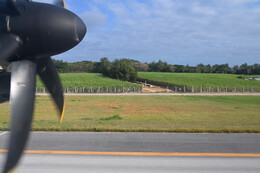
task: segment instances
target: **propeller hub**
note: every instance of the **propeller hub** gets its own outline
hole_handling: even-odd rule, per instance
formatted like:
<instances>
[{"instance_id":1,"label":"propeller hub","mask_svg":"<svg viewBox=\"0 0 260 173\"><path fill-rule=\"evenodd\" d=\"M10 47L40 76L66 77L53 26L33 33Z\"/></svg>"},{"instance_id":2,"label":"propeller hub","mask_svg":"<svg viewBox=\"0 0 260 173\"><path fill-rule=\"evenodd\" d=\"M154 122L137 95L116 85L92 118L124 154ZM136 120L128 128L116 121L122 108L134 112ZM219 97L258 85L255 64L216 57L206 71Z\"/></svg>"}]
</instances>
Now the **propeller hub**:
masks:
<instances>
[{"instance_id":1,"label":"propeller hub","mask_svg":"<svg viewBox=\"0 0 260 173\"><path fill-rule=\"evenodd\" d=\"M24 42L23 49L17 54L21 57L25 57L29 56L38 57L51 56L59 54L67 51L74 47L81 42L84 37L86 33L86 27L84 23L78 16L71 12L63 8L43 3L30 2L25 4L25 12L18 16L11 17L10 22L10 27L11 31L22 38Z\"/></svg>"}]
</instances>

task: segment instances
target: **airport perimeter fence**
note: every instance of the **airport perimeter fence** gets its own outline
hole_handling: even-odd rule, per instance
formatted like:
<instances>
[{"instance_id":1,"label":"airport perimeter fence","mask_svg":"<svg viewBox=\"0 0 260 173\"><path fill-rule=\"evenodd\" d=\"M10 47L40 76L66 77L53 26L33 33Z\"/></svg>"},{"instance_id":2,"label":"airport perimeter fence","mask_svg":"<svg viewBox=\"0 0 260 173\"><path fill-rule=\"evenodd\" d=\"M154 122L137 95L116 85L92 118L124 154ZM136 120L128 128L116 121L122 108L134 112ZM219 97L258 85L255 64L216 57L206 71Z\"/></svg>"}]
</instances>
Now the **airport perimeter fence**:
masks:
<instances>
[{"instance_id":1,"label":"airport perimeter fence","mask_svg":"<svg viewBox=\"0 0 260 173\"><path fill-rule=\"evenodd\" d=\"M76 87L70 88L72 87L67 87L63 89L64 91L64 93L121 93L138 92L142 92L142 87ZM36 88L36 92L39 93L46 93L48 92L46 88Z\"/></svg>"},{"instance_id":2,"label":"airport perimeter fence","mask_svg":"<svg viewBox=\"0 0 260 173\"><path fill-rule=\"evenodd\" d=\"M247 92L260 92L260 87L235 87L203 87L205 86L197 87L189 87L181 86L183 87L177 86L163 86L158 89L161 90L161 88L167 89L166 90L167 92L182 93L217 93L234 92L240 93Z\"/></svg>"},{"instance_id":3,"label":"airport perimeter fence","mask_svg":"<svg viewBox=\"0 0 260 173\"><path fill-rule=\"evenodd\" d=\"M150 93L201 93L225 93L232 92L236 93L251 92L251 93L256 92L260 92L260 87L202 87L204 86L198 87L189 87L181 86L183 87L177 86L162 86L158 87L96 87L98 88L92 87L75 87L71 88L71 87L64 88L64 93L143 93L141 92ZM36 92L39 93L46 93L48 92L46 88L36 88Z\"/></svg>"}]
</instances>

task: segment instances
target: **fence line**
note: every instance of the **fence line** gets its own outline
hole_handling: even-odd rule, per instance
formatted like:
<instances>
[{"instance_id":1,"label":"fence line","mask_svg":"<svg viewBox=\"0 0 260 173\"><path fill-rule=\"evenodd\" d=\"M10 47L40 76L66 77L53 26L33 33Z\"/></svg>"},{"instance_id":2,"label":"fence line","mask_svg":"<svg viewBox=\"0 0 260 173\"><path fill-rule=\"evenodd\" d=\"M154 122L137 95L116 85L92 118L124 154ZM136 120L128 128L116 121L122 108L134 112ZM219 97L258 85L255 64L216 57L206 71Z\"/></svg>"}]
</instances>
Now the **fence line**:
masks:
<instances>
[{"instance_id":1,"label":"fence line","mask_svg":"<svg viewBox=\"0 0 260 173\"><path fill-rule=\"evenodd\" d=\"M260 87L231 87L202 87L204 86L198 87L188 87L182 86L184 87L176 86L162 86L158 87L68 87L64 88L64 93L119 93L140 92L148 92L146 93L152 92L163 93L221 93L236 92L240 93L247 92L260 92ZM36 88L36 92L39 93L44 93L48 92L46 88Z\"/></svg>"},{"instance_id":2,"label":"fence line","mask_svg":"<svg viewBox=\"0 0 260 173\"><path fill-rule=\"evenodd\" d=\"M66 87L64 88L63 89L64 93L119 93L136 92L142 92L142 87ZM39 93L44 93L48 92L46 88L36 88L36 92Z\"/></svg>"},{"instance_id":3,"label":"fence line","mask_svg":"<svg viewBox=\"0 0 260 173\"><path fill-rule=\"evenodd\" d=\"M197 87L188 87L182 86L184 87L176 86L161 86L161 88L166 88L166 92L183 93L217 93L234 92L260 92L260 87L243 87L245 86L239 87L204 87L203 86Z\"/></svg>"}]
</instances>

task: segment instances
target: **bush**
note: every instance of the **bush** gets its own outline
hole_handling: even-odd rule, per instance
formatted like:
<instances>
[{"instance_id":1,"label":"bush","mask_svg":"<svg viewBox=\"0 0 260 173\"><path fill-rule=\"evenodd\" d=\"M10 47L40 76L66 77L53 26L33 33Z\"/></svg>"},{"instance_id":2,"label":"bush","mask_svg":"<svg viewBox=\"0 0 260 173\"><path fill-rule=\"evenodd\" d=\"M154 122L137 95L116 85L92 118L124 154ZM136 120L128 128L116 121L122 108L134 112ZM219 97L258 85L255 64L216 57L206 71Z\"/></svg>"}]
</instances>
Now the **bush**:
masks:
<instances>
[{"instance_id":1,"label":"bush","mask_svg":"<svg viewBox=\"0 0 260 173\"><path fill-rule=\"evenodd\" d=\"M113 63L109 62L107 58L102 58L100 61L100 72L105 76L120 80L135 82L137 78L137 72L135 68L133 67L132 63L128 63L130 62L126 59L117 59L112 62Z\"/></svg>"},{"instance_id":2,"label":"bush","mask_svg":"<svg viewBox=\"0 0 260 173\"><path fill-rule=\"evenodd\" d=\"M113 78L122 80L127 81L135 82L137 78L137 73L133 66L125 60L123 59L119 60L117 59L113 62L111 72L111 77Z\"/></svg>"}]
</instances>

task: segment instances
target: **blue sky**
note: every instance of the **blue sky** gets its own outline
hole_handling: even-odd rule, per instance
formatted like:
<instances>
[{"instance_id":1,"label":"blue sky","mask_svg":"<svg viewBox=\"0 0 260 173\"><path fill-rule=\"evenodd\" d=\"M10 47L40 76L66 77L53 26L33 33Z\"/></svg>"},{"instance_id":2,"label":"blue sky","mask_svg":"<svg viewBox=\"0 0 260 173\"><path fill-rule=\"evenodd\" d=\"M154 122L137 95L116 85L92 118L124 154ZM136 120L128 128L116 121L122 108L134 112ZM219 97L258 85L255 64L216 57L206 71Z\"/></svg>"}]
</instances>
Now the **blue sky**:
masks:
<instances>
[{"instance_id":1,"label":"blue sky","mask_svg":"<svg viewBox=\"0 0 260 173\"><path fill-rule=\"evenodd\" d=\"M126 58L135 59L142 62L148 62L157 61L160 59L171 64L196 65L200 63L207 64L219 64L228 63L231 65L247 63L249 64L260 63L260 0L66 0L67 8L80 16L86 24L88 28L88 32L83 42L73 49L54 58L70 62L90 60L88 61L99 61L101 57L108 57L111 61L117 58ZM49 2L52 0L36 0L39 1Z\"/></svg>"}]
</instances>

